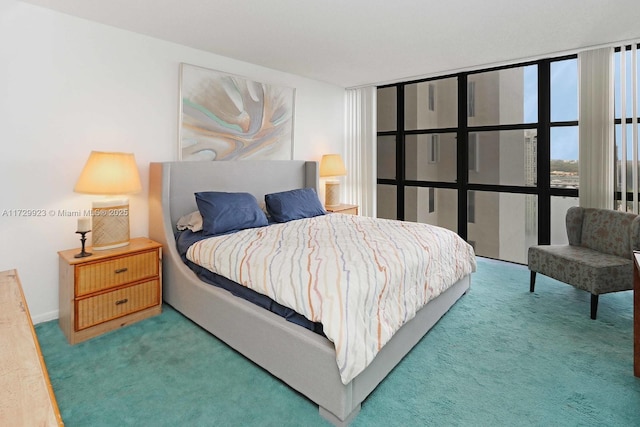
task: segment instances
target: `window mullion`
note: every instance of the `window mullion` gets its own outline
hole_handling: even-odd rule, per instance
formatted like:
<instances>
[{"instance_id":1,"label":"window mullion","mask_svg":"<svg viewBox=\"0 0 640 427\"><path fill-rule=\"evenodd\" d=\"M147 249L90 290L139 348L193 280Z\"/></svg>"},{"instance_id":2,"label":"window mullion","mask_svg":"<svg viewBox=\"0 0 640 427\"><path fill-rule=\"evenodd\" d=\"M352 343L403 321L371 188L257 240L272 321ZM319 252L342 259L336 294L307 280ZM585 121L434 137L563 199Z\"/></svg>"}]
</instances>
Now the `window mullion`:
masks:
<instances>
[{"instance_id":1,"label":"window mullion","mask_svg":"<svg viewBox=\"0 0 640 427\"><path fill-rule=\"evenodd\" d=\"M458 213L458 233L463 239L468 240L468 200L467 196L469 175L468 172L468 162L467 135L468 131L467 82L467 74L463 73L458 76L458 124L456 149L457 155Z\"/></svg>"},{"instance_id":2,"label":"window mullion","mask_svg":"<svg viewBox=\"0 0 640 427\"><path fill-rule=\"evenodd\" d=\"M538 201L538 244L550 244L551 236L551 229L550 170L550 139L551 103L550 60L541 60L538 65L538 117L537 140L537 179Z\"/></svg>"},{"instance_id":3,"label":"window mullion","mask_svg":"<svg viewBox=\"0 0 640 427\"><path fill-rule=\"evenodd\" d=\"M405 220L405 211L404 207L405 203L405 182L406 178L405 167L405 152L406 154L405 145L405 96L404 85L400 84L397 88L397 123L396 127L397 131L396 148L396 163L397 201L396 214L398 220Z\"/></svg>"}]
</instances>

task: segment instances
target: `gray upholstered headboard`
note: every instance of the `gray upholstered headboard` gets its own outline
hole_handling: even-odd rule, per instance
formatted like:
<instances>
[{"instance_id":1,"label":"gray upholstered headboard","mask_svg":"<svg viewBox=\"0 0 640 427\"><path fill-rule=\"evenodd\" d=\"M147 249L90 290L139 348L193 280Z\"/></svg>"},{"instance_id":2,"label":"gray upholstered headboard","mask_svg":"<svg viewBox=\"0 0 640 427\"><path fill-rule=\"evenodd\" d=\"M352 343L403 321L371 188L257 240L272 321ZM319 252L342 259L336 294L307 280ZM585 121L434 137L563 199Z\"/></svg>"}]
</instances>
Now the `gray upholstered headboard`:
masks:
<instances>
[{"instance_id":1,"label":"gray upholstered headboard","mask_svg":"<svg viewBox=\"0 0 640 427\"><path fill-rule=\"evenodd\" d=\"M265 194L300 188L310 188L318 189L318 166L317 162L297 160L285 161L268 160L258 161L245 160L241 161L212 161L151 163L150 172L150 192L154 190L154 185L160 184L163 200L170 216L171 228L175 231L175 224L181 216L197 210L194 193L200 191L213 191L246 192L253 194L259 202L263 202Z\"/></svg>"}]
</instances>

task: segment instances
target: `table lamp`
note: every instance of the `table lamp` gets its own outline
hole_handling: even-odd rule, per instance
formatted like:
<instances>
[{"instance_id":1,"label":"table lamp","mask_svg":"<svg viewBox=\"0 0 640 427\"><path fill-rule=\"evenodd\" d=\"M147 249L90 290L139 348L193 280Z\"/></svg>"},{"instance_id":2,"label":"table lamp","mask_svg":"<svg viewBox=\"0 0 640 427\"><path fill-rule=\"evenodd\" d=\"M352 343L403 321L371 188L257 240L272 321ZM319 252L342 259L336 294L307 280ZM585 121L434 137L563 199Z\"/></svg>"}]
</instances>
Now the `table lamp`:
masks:
<instances>
[{"instance_id":1,"label":"table lamp","mask_svg":"<svg viewBox=\"0 0 640 427\"><path fill-rule=\"evenodd\" d=\"M320 165L320 177L337 177L346 175L347 173L343 160L339 154L327 154L322 157ZM325 184L325 205L330 207L335 206L340 204L340 181L336 179L332 180L327 180Z\"/></svg>"},{"instance_id":2,"label":"table lamp","mask_svg":"<svg viewBox=\"0 0 640 427\"><path fill-rule=\"evenodd\" d=\"M80 193L107 196L102 199L93 201L91 214L93 227L92 248L96 250L104 250L129 245L129 199L123 195L141 191L141 182L133 153L107 152L92 151L85 165L75 186L74 191Z\"/></svg>"}]
</instances>

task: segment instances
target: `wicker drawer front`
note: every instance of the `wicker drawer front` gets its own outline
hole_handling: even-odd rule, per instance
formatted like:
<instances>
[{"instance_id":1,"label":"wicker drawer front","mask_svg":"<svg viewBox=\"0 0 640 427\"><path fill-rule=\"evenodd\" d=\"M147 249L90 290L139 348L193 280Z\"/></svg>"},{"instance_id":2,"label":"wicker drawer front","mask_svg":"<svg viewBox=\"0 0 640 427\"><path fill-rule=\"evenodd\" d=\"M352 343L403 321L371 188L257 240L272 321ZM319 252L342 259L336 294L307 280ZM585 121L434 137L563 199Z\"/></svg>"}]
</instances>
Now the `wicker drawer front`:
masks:
<instances>
[{"instance_id":1,"label":"wicker drawer front","mask_svg":"<svg viewBox=\"0 0 640 427\"><path fill-rule=\"evenodd\" d=\"M79 266L76 271L77 277L77 282L76 296L81 296L89 293L122 285L131 282L159 275L159 259L158 252L154 250L95 263L91 263Z\"/></svg>"},{"instance_id":2,"label":"wicker drawer front","mask_svg":"<svg viewBox=\"0 0 640 427\"><path fill-rule=\"evenodd\" d=\"M101 323L119 317L159 304L159 279L154 279L143 283L99 295L79 300L77 302L76 330L84 329Z\"/></svg>"}]
</instances>

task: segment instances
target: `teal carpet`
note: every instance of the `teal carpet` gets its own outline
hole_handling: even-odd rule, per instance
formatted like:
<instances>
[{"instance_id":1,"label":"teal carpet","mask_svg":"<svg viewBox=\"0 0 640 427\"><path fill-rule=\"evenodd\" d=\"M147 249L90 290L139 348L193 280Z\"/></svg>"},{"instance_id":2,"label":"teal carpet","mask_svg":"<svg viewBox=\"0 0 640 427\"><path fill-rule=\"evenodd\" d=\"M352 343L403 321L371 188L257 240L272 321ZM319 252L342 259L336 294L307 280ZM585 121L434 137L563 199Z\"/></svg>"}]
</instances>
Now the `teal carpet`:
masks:
<instances>
[{"instance_id":1,"label":"teal carpet","mask_svg":"<svg viewBox=\"0 0 640 427\"><path fill-rule=\"evenodd\" d=\"M633 377L632 292L601 296L597 321L589 318L589 294L539 275L534 295L529 293L529 273L527 267L479 258L471 289L391 373L366 400L352 426L640 426L640 378ZM178 314L167 305L161 315L70 347L54 321L35 326L65 425L69 426L325 426L315 405Z\"/></svg>"}]
</instances>

